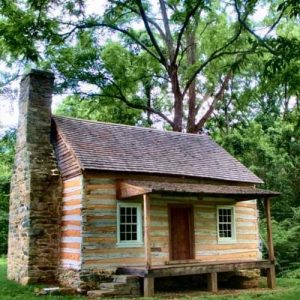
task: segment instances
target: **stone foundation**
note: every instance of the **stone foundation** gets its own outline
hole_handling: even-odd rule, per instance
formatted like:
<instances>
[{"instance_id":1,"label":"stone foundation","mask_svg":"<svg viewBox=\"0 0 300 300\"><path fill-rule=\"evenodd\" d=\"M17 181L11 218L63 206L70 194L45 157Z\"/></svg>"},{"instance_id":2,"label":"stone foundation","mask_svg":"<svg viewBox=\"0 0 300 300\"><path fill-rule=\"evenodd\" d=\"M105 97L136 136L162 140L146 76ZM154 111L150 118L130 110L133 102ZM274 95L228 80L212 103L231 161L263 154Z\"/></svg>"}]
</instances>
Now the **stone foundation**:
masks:
<instances>
[{"instance_id":1,"label":"stone foundation","mask_svg":"<svg viewBox=\"0 0 300 300\"><path fill-rule=\"evenodd\" d=\"M113 281L115 274L114 272L110 272L99 270L94 270L92 271L88 270L82 271L71 269L62 269L62 268L58 270L58 278L59 284L63 286L72 288L79 291L83 293L86 291L95 289L99 288L99 284L102 283L109 282Z\"/></svg>"},{"instance_id":2,"label":"stone foundation","mask_svg":"<svg viewBox=\"0 0 300 300\"><path fill-rule=\"evenodd\" d=\"M68 269L59 269L57 278L60 285L65 287L69 287L75 290L81 289L83 287L84 283L81 279L80 277L80 273L78 270Z\"/></svg>"}]
</instances>

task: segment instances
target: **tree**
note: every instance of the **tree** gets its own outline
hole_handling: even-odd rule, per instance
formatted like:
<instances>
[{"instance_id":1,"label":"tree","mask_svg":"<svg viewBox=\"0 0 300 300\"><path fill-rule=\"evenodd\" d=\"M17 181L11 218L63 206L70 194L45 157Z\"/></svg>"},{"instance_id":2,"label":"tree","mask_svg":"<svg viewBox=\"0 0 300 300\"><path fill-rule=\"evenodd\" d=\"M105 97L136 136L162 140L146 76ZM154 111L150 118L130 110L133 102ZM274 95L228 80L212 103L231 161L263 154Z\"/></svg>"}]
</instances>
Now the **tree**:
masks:
<instances>
[{"instance_id":1,"label":"tree","mask_svg":"<svg viewBox=\"0 0 300 300\"><path fill-rule=\"evenodd\" d=\"M14 155L15 135L15 130L8 130L5 135L1 137L0 142L0 203L0 255L7 253L7 246L8 224L9 197L10 187L10 180L12 172L12 167Z\"/></svg>"},{"instance_id":2,"label":"tree","mask_svg":"<svg viewBox=\"0 0 300 300\"><path fill-rule=\"evenodd\" d=\"M58 73L62 89L68 89L82 96L99 99L114 99L132 108L141 110L148 113L148 123L151 123L151 116L156 115L175 131L185 130L192 133L199 132L211 115L217 105L223 98L229 83L250 56L267 52L277 56L279 52L269 34L273 32L284 17L298 16L298 4L293 0L276 2L277 11L267 18L270 22L268 34L262 37L256 33L252 16L262 0L245 1L230 0L227 4L222 1L190 0L165 0L151 1L131 0L109 1L104 15L88 14L83 1L27 1L21 5L17 5L17 1L1 1L7 5L1 8L6 18L2 20L5 47L16 56L23 54L27 58L37 61L40 56L48 61L39 65L46 68L50 67ZM27 49L24 42L18 50L14 50L14 45L18 45L19 40L15 41L20 33L22 38L30 36L30 43ZM93 89L87 93L82 91L82 83L93 84ZM53 15L53 5L60 8L63 13ZM25 20L16 25L15 16L22 17L26 16ZM43 52L36 51L43 41ZM110 60L106 57L110 48Z\"/></svg>"}]
</instances>

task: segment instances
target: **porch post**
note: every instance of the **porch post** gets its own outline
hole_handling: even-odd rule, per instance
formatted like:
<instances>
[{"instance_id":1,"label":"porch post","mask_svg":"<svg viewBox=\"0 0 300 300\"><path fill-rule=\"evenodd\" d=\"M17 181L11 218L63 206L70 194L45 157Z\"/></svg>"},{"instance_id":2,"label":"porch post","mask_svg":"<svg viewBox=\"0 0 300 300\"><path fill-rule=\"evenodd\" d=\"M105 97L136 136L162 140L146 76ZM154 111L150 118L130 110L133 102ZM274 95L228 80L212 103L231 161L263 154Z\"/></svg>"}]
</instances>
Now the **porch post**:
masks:
<instances>
[{"instance_id":1,"label":"porch post","mask_svg":"<svg viewBox=\"0 0 300 300\"><path fill-rule=\"evenodd\" d=\"M218 285L217 272L211 272L213 273L208 273L208 291L215 293L219 292L218 291Z\"/></svg>"},{"instance_id":2,"label":"porch post","mask_svg":"<svg viewBox=\"0 0 300 300\"><path fill-rule=\"evenodd\" d=\"M143 194L143 200L144 220L144 237L145 257L145 264L147 269L149 269L151 266L151 249L150 242L151 244L150 237L150 199L148 194Z\"/></svg>"},{"instance_id":3,"label":"porch post","mask_svg":"<svg viewBox=\"0 0 300 300\"><path fill-rule=\"evenodd\" d=\"M150 199L148 194L143 194L143 200L144 222L144 237L145 261L146 269L150 269L151 265L151 254L150 227ZM152 277L144 277L144 297L150 297L154 295L154 278Z\"/></svg>"},{"instance_id":4,"label":"porch post","mask_svg":"<svg viewBox=\"0 0 300 300\"><path fill-rule=\"evenodd\" d=\"M273 243L272 234L271 212L270 205L270 198L266 197L264 200L265 213L266 217L267 229L268 251L268 258L272 265L271 266L267 271L267 283L269 288L275 288L275 277L276 279L275 272L275 260Z\"/></svg>"}]
</instances>

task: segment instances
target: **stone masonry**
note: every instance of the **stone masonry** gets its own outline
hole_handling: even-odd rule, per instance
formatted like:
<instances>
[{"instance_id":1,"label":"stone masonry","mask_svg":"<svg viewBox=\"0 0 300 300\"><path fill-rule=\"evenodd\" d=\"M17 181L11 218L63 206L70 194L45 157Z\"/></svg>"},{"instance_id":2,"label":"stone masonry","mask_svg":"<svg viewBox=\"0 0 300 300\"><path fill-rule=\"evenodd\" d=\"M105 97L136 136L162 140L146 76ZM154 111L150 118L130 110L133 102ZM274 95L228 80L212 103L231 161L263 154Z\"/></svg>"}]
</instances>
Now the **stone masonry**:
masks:
<instances>
[{"instance_id":1,"label":"stone masonry","mask_svg":"<svg viewBox=\"0 0 300 300\"><path fill-rule=\"evenodd\" d=\"M59 258L60 222L60 209L62 186L60 177L54 157L54 151L51 142L51 111L52 93L54 77L52 73L33 70L22 79L19 102L19 120L17 136L16 153L14 168L11 184L9 228L8 271L8 278L15 280L23 284L32 283L50 283L55 281Z\"/></svg>"}]
</instances>

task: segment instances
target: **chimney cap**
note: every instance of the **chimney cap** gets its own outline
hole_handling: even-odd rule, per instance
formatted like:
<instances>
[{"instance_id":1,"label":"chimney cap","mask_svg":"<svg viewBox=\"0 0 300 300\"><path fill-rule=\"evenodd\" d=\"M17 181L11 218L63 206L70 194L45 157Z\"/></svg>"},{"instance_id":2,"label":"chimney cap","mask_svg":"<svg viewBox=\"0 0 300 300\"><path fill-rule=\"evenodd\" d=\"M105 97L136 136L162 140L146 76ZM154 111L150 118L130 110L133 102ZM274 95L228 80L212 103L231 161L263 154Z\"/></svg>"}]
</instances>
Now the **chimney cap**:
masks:
<instances>
[{"instance_id":1,"label":"chimney cap","mask_svg":"<svg viewBox=\"0 0 300 300\"><path fill-rule=\"evenodd\" d=\"M36 69L31 69L28 73L23 76L22 81L28 76L34 75L35 76L42 77L50 79L54 79L54 77L55 77L53 73L49 71L47 71Z\"/></svg>"}]
</instances>

